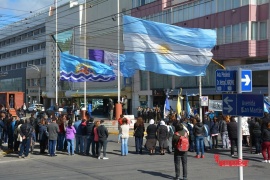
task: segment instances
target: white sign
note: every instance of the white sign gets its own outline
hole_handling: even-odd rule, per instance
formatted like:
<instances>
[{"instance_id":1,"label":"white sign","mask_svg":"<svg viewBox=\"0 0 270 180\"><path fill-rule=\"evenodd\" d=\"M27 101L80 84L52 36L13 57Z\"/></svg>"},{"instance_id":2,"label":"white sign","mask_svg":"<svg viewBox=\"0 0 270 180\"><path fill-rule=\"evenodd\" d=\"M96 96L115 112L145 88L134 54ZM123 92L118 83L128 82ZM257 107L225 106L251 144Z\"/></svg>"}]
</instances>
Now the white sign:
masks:
<instances>
[{"instance_id":1,"label":"white sign","mask_svg":"<svg viewBox=\"0 0 270 180\"><path fill-rule=\"evenodd\" d=\"M201 96L200 98L201 102L201 106L208 106L208 96Z\"/></svg>"},{"instance_id":2,"label":"white sign","mask_svg":"<svg viewBox=\"0 0 270 180\"><path fill-rule=\"evenodd\" d=\"M210 100L209 98L209 105L208 110L211 111L222 111L222 106L223 108L222 104L222 100Z\"/></svg>"}]
</instances>

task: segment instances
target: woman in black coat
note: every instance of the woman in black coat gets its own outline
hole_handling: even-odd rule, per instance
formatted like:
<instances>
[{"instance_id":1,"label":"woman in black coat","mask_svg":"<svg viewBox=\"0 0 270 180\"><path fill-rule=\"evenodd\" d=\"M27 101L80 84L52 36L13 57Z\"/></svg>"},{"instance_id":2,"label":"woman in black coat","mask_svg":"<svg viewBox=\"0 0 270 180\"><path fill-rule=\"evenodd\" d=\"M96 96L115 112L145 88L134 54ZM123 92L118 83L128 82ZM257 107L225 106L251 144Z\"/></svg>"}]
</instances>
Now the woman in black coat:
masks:
<instances>
[{"instance_id":1,"label":"woman in black coat","mask_svg":"<svg viewBox=\"0 0 270 180\"><path fill-rule=\"evenodd\" d=\"M145 129L143 120L140 116L139 118L138 116L137 121L134 125L134 131L135 141L136 153L139 154L139 153L142 154L142 148L144 133Z\"/></svg>"},{"instance_id":2,"label":"woman in black coat","mask_svg":"<svg viewBox=\"0 0 270 180\"><path fill-rule=\"evenodd\" d=\"M259 118L255 118L255 122L252 129L253 129L253 132L250 133L253 134L254 144L255 144L256 152L254 153L259 154L261 153L261 120Z\"/></svg>"},{"instance_id":3,"label":"woman in black coat","mask_svg":"<svg viewBox=\"0 0 270 180\"><path fill-rule=\"evenodd\" d=\"M230 120L230 121L227 126L228 131L228 135L231 142L231 156L234 157L235 146L237 147L238 138L237 135L237 129L238 125L235 119L235 117L231 117ZM237 150L238 152L238 149Z\"/></svg>"}]
</instances>

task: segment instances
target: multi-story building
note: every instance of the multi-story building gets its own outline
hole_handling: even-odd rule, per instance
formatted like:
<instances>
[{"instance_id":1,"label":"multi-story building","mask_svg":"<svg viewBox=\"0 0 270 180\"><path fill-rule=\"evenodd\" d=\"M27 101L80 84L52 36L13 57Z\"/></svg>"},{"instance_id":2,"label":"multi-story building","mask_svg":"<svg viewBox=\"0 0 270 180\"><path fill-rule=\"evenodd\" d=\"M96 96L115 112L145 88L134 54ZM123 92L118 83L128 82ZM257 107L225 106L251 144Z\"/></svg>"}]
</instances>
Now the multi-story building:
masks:
<instances>
[{"instance_id":1,"label":"multi-story building","mask_svg":"<svg viewBox=\"0 0 270 180\"><path fill-rule=\"evenodd\" d=\"M26 86L19 87L33 100L37 99L35 94L38 89L32 75L19 74L20 70L25 74L25 69L30 63L40 67L41 77L40 84L44 80L46 87L42 88L42 100L49 105L54 104L57 97L59 103L68 103L72 101L83 102L84 94L84 83L75 83L59 81L59 55L61 51L67 51L77 56L88 58L89 49L100 49L113 52L118 52L117 43L120 39L120 54L125 50L122 41L122 28L118 24L118 8L115 0L101 1L91 1L81 4L72 1L57 8L57 14L54 7L46 19L37 25L29 27L25 24L15 31L10 30L0 37L1 53L1 70L2 76L0 81L13 81L16 70L16 78L22 77L17 84L22 84L26 82ZM209 96L209 99L220 100L222 95L215 90L215 71L223 66L227 68L244 65L251 68L262 62L264 66L253 70L253 93L269 94L268 81L268 70L269 38L268 34L269 24L269 0L134 0L130 1L120 1L119 11L121 15L125 14L148 20L192 28L200 28L215 29L217 33L217 44L213 49L214 59L222 65L212 62L207 69L206 77L202 77L202 94ZM180 77L158 74L139 70L132 78L120 78L121 95L127 95L129 100L129 112L135 115L137 106L164 106L164 90L171 89L171 97L177 97L179 88L182 88L182 94L197 94L199 83L198 77ZM103 99L103 105L106 106L106 100L110 97L117 101L118 89L118 80L104 83L96 82L86 82L86 88L87 102L96 99ZM193 105L197 105L200 97L194 96L189 99ZM46 64L44 71L41 64ZM12 25L4 28L12 29ZM56 52L56 38L58 47ZM39 36L35 33L44 33ZM32 71L39 72L31 68ZM30 91L32 87L34 91Z\"/></svg>"},{"instance_id":2,"label":"multi-story building","mask_svg":"<svg viewBox=\"0 0 270 180\"><path fill-rule=\"evenodd\" d=\"M46 63L46 52L45 50L46 46L45 31L46 33L45 22L45 17L48 15L43 12L40 12L24 19L1 28L0 39L0 70L1 74L0 79L0 92L9 91L20 91L25 92L25 102L30 103L43 103L43 99L40 93L46 89L46 83L45 85L46 77L45 67Z\"/></svg>"}]
</instances>

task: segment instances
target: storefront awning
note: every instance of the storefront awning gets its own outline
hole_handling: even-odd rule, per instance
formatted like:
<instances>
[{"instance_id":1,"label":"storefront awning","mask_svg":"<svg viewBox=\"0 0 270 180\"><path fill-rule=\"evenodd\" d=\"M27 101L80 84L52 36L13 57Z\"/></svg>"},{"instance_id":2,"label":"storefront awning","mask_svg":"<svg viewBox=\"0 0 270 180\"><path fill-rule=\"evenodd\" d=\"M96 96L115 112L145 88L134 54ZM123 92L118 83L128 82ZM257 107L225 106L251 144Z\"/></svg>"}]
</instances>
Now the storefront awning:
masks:
<instances>
[{"instance_id":1,"label":"storefront awning","mask_svg":"<svg viewBox=\"0 0 270 180\"><path fill-rule=\"evenodd\" d=\"M91 96L92 97L112 97L117 96L118 92L116 88L114 89L91 89L90 91L90 89L86 91L86 93L87 97ZM76 90L72 90L70 91L66 91L65 95L67 98L74 97L80 97L84 96L84 92L83 90L79 90L75 91Z\"/></svg>"}]
</instances>

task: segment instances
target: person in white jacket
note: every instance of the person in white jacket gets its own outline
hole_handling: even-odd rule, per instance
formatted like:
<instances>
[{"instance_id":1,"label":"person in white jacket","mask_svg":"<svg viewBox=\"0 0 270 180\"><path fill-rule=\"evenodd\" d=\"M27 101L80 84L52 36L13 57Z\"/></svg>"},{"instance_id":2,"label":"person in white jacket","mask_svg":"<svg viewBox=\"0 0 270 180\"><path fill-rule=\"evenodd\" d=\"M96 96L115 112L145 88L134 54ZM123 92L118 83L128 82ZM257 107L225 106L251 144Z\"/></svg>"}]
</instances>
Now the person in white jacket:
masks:
<instances>
[{"instance_id":1,"label":"person in white jacket","mask_svg":"<svg viewBox=\"0 0 270 180\"><path fill-rule=\"evenodd\" d=\"M129 131L129 127L128 120L125 118L123 118L122 121L122 125L120 126L121 142L121 155L123 156L127 156L128 152L128 145Z\"/></svg>"}]
</instances>

